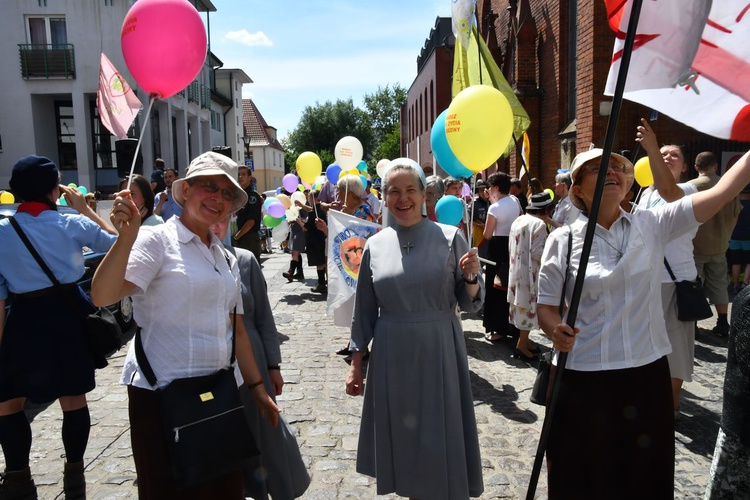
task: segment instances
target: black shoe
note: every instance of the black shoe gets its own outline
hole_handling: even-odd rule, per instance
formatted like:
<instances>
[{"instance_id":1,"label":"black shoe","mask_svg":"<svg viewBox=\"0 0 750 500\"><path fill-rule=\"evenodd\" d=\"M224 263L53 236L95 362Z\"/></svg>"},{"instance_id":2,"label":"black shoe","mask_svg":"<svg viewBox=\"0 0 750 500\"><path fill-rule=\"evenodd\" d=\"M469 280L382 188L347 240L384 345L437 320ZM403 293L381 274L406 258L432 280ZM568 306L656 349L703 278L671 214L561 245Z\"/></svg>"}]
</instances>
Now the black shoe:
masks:
<instances>
[{"instance_id":1,"label":"black shoe","mask_svg":"<svg viewBox=\"0 0 750 500\"><path fill-rule=\"evenodd\" d=\"M6 499L23 500L35 500L38 498L35 484L31 476L28 466L25 470L0 473L0 498Z\"/></svg>"},{"instance_id":2,"label":"black shoe","mask_svg":"<svg viewBox=\"0 0 750 500\"><path fill-rule=\"evenodd\" d=\"M291 281L293 280L291 279L296 279L300 281L304 281L305 279L304 274L300 273L296 273L292 278L287 278Z\"/></svg>"},{"instance_id":3,"label":"black shoe","mask_svg":"<svg viewBox=\"0 0 750 500\"><path fill-rule=\"evenodd\" d=\"M350 348L348 344L346 347L336 352L337 355L347 356L351 354Z\"/></svg>"},{"instance_id":4,"label":"black shoe","mask_svg":"<svg viewBox=\"0 0 750 500\"><path fill-rule=\"evenodd\" d=\"M289 281L287 282L292 282L294 278L290 270L286 272L282 273L282 276L286 278Z\"/></svg>"},{"instance_id":5,"label":"black shoe","mask_svg":"<svg viewBox=\"0 0 750 500\"><path fill-rule=\"evenodd\" d=\"M327 294L327 288L326 286L319 283L315 287L311 288L311 292L316 293Z\"/></svg>"},{"instance_id":6,"label":"black shoe","mask_svg":"<svg viewBox=\"0 0 750 500\"><path fill-rule=\"evenodd\" d=\"M720 337L725 337L728 335L729 331L729 327L728 323L719 323L712 329L712 333Z\"/></svg>"}]
</instances>

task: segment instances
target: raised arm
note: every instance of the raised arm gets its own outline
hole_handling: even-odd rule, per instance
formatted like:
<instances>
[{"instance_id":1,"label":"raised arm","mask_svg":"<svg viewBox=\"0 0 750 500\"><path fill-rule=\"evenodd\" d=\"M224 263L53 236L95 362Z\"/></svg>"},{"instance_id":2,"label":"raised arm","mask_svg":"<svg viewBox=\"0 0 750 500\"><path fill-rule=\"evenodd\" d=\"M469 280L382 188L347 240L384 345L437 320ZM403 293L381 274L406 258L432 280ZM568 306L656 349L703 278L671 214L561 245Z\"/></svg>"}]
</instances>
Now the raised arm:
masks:
<instances>
[{"instance_id":1,"label":"raised arm","mask_svg":"<svg viewBox=\"0 0 750 500\"><path fill-rule=\"evenodd\" d=\"M723 175L715 186L707 190L698 192L692 196L694 214L697 221L702 223L705 222L718 212L724 205L734 199L750 181L750 152L746 153Z\"/></svg>"},{"instance_id":2,"label":"raised arm","mask_svg":"<svg viewBox=\"0 0 750 500\"><path fill-rule=\"evenodd\" d=\"M647 153L654 181L654 187L665 201L669 202L677 200L684 196L684 192L678 187L674 177L663 159L655 134L646 119L641 118L642 125L637 127L636 141L641 143L641 145Z\"/></svg>"},{"instance_id":3,"label":"raised arm","mask_svg":"<svg viewBox=\"0 0 750 500\"><path fill-rule=\"evenodd\" d=\"M59 188L64 195L65 199L69 206L93 221L107 233L116 235L117 233L110 225L89 206L84 197L78 190L60 184Z\"/></svg>"}]
</instances>

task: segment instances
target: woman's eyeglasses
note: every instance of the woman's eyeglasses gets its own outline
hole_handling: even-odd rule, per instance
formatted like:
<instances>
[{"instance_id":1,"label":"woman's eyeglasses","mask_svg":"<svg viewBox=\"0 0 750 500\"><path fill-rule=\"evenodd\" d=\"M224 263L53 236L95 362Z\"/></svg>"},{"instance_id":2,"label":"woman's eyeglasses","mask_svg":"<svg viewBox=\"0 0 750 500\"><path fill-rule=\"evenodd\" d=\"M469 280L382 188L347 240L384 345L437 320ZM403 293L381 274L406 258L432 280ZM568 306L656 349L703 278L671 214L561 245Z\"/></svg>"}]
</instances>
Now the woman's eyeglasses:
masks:
<instances>
[{"instance_id":1,"label":"woman's eyeglasses","mask_svg":"<svg viewBox=\"0 0 750 500\"><path fill-rule=\"evenodd\" d=\"M210 181L196 180L192 183L201 189L211 194L214 194L220 191L223 199L230 202L234 201L234 190L232 190L221 188L215 183Z\"/></svg>"},{"instance_id":2,"label":"woman's eyeglasses","mask_svg":"<svg viewBox=\"0 0 750 500\"><path fill-rule=\"evenodd\" d=\"M612 168L614 172L627 173L628 169L626 165L619 163L613 162L609 162L608 168ZM584 170L588 173L598 173L599 171L600 165L597 161L592 163L589 163L583 166Z\"/></svg>"}]
</instances>

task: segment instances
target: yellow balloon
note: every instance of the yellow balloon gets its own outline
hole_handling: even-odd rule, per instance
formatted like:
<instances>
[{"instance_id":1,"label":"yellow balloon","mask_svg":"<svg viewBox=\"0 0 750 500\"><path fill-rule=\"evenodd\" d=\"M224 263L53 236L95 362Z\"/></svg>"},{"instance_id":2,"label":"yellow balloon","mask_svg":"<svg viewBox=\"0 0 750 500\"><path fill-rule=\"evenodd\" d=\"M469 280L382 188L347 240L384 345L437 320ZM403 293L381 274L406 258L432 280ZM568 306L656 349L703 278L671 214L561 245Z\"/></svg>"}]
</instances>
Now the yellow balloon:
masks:
<instances>
[{"instance_id":1,"label":"yellow balloon","mask_svg":"<svg viewBox=\"0 0 750 500\"><path fill-rule=\"evenodd\" d=\"M360 171L357 169L355 168L350 170L346 173L349 175L353 175L358 177L360 175Z\"/></svg>"},{"instance_id":2,"label":"yellow balloon","mask_svg":"<svg viewBox=\"0 0 750 500\"><path fill-rule=\"evenodd\" d=\"M499 158L506 149L512 136L514 123L513 114L510 104L500 91L488 85L473 85L461 91L450 104L446 118L446 134L451 150L459 161L474 173L478 173L487 168Z\"/></svg>"},{"instance_id":3,"label":"yellow balloon","mask_svg":"<svg viewBox=\"0 0 750 500\"><path fill-rule=\"evenodd\" d=\"M289 209L291 206L291 200L288 195L282 193L277 195L276 196L277 200L283 205L285 209Z\"/></svg>"},{"instance_id":4,"label":"yellow balloon","mask_svg":"<svg viewBox=\"0 0 750 500\"><path fill-rule=\"evenodd\" d=\"M14 195L10 192L3 192L0 196L0 203L7 204L11 204L15 202L15 200Z\"/></svg>"},{"instance_id":5,"label":"yellow balloon","mask_svg":"<svg viewBox=\"0 0 750 500\"><path fill-rule=\"evenodd\" d=\"M313 184L322 171L322 163L317 154L308 151L301 153L296 162L296 171L301 180L309 184Z\"/></svg>"},{"instance_id":6,"label":"yellow balloon","mask_svg":"<svg viewBox=\"0 0 750 500\"><path fill-rule=\"evenodd\" d=\"M548 188L547 188L543 191L550 195L550 199L553 200L554 200L554 192L552 189Z\"/></svg>"},{"instance_id":7,"label":"yellow balloon","mask_svg":"<svg viewBox=\"0 0 750 500\"><path fill-rule=\"evenodd\" d=\"M640 186L644 188L650 186L654 181L648 157L642 157L635 163L634 168L634 176L636 181Z\"/></svg>"}]
</instances>

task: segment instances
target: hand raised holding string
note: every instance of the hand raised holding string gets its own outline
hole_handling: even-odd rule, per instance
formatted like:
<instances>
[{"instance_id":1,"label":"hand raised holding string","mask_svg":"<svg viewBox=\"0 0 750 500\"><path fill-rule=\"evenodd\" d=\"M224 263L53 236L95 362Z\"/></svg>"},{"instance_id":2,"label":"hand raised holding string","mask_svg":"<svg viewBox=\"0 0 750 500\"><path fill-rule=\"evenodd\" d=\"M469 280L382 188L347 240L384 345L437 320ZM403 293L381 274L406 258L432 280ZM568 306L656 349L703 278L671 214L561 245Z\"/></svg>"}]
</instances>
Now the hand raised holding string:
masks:
<instances>
[{"instance_id":1,"label":"hand raised holding string","mask_svg":"<svg viewBox=\"0 0 750 500\"><path fill-rule=\"evenodd\" d=\"M120 238L125 237L135 241L141 222L141 216L138 208L133 201L129 190L123 190L117 194L112 208L110 212L110 219L115 228L117 228Z\"/></svg>"}]
</instances>

